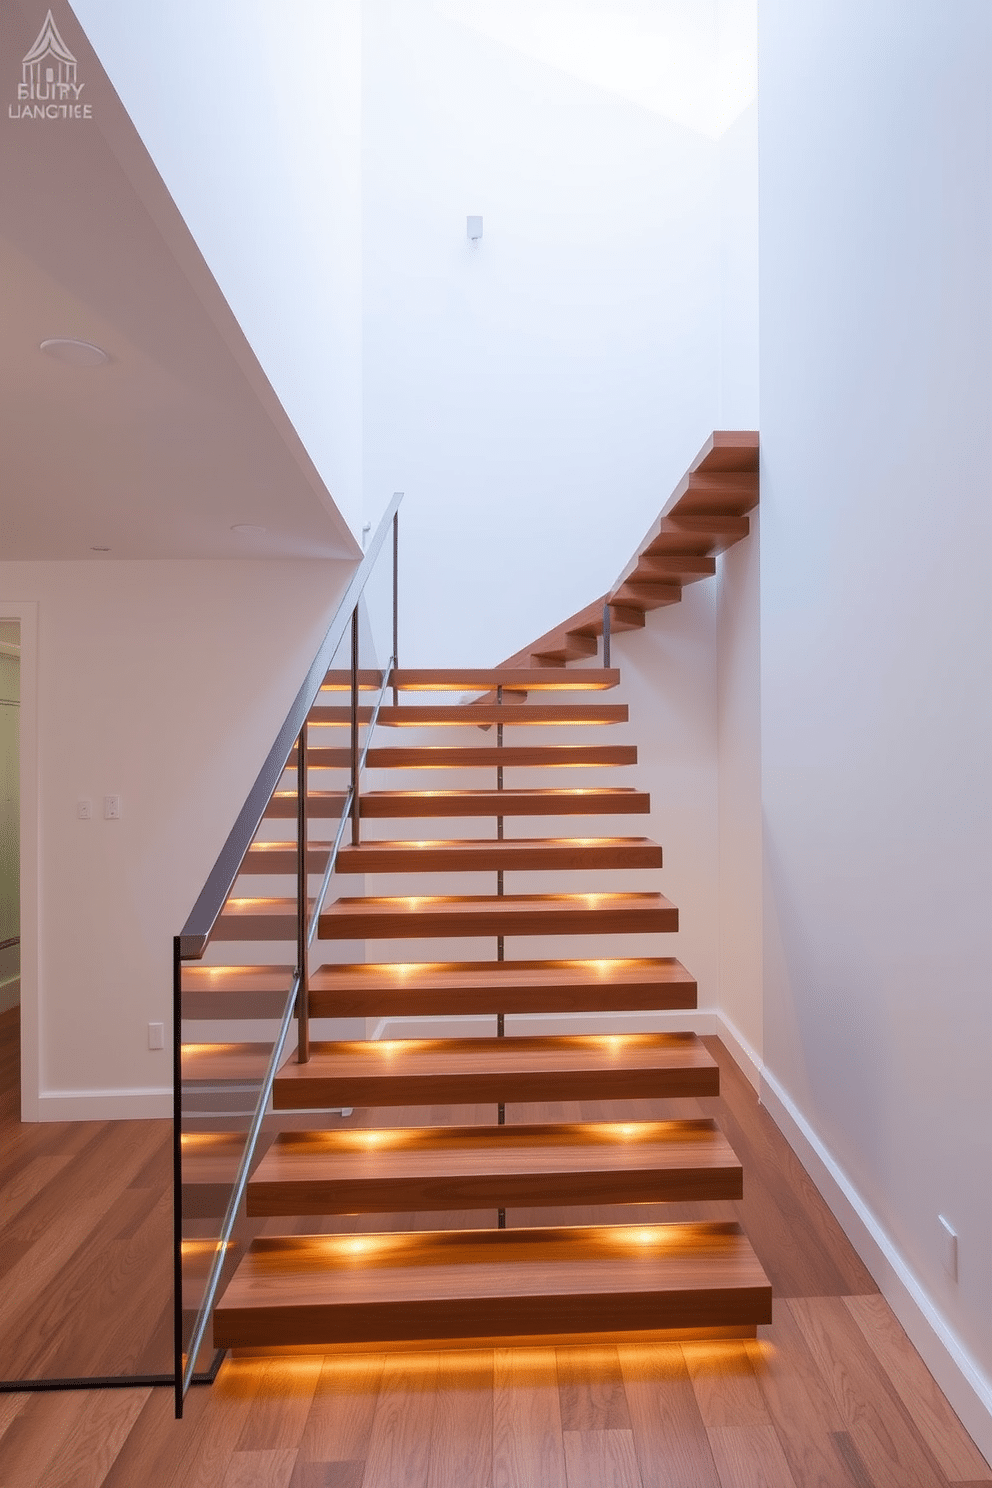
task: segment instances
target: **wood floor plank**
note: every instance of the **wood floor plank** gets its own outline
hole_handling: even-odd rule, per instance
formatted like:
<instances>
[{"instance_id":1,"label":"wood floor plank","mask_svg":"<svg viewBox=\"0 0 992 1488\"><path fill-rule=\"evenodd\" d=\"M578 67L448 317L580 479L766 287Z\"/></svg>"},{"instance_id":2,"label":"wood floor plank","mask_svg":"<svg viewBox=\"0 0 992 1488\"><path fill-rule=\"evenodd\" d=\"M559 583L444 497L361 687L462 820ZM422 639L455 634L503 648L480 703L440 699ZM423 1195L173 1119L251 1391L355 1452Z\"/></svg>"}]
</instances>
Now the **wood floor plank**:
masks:
<instances>
[{"instance_id":1,"label":"wood floor plank","mask_svg":"<svg viewBox=\"0 0 992 1488\"><path fill-rule=\"evenodd\" d=\"M712 1344L700 1342L682 1344L683 1352L702 1420L707 1428L765 1427L771 1424L766 1405L745 1344Z\"/></svg>"},{"instance_id":2,"label":"wood floor plank","mask_svg":"<svg viewBox=\"0 0 992 1488\"><path fill-rule=\"evenodd\" d=\"M766 1339L744 1344L771 1417L795 1480L805 1488L862 1488L857 1479L851 1477L842 1458L839 1462L834 1437L845 1425L829 1387L817 1367L789 1308L779 1300L774 1306L774 1321Z\"/></svg>"},{"instance_id":3,"label":"wood floor plank","mask_svg":"<svg viewBox=\"0 0 992 1488\"><path fill-rule=\"evenodd\" d=\"M300 1441L300 1458L303 1463L328 1463L365 1460L386 1357L382 1354L323 1360L320 1375Z\"/></svg>"},{"instance_id":4,"label":"wood floor plank","mask_svg":"<svg viewBox=\"0 0 992 1488\"><path fill-rule=\"evenodd\" d=\"M720 1488L712 1453L681 1346L673 1343L648 1347L619 1345L618 1354L643 1488Z\"/></svg>"},{"instance_id":5,"label":"wood floor plank","mask_svg":"<svg viewBox=\"0 0 992 1488\"><path fill-rule=\"evenodd\" d=\"M628 1429L611 1428L595 1430L566 1430L563 1434L568 1488L641 1488L641 1475L638 1467L632 1432Z\"/></svg>"},{"instance_id":6,"label":"wood floor plank","mask_svg":"<svg viewBox=\"0 0 992 1488\"><path fill-rule=\"evenodd\" d=\"M847 1430L876 1488L919 1488L920 1483L939 1488L948 1482L874 1356L842 1298L836 1297L791 1298L788 1304L822 1376L827 1380Z\"/></svg>"},{"instance_id":7,"label":"wood floor plank","mask_svg":"<svg viewBox=\"0 0 992 1488\"><path fill-rule=\"evenodd\" d=\"M583 1432L630 1428L631 1424L618 1352L615 1346L560 1348L556 1349L562 1426L563 1432Z\"/></svg>"},{"instance_id":8,"label":"wood floor plank","mask_svg":"<svg viewBox=\"0 0 992 1488\"><path fill-rule=\"evenodd\" d=\"M430 1446L435 1427L436 1392L439 1375L439 1356L434 1353L420 1356L387 1355L366 1458L365 1488L427 1488L430 1464Z\"/></svg>"},{"instance_id":9,"label":"wood floor plank","mask_svg":"<svg viewBox=\"0 0 992 1488\"><path fill-rule=\"evenodd\" d=\"M712 1427L708 1433L722 1488L806 1488L794 1478L773 1427L769 1425Z\"/></svg>"},{"instance_id":10,"label":"wood floor plank","mask_svg":"<svg viewBox=\"0 0 992 1488\"><path fill-rule=\"evenodd\" d=\"M494 1366L493 1351L489 1349L440 1354L434 1422L430 1447L428 1488L448 1488L452 1483L464 1488L491 1488L493 1468L493 1400Z\"/></svg>"},{"instance_id":11,"label":"wood floor plank","mask_svg":"<svg viewBox=\"0 0 992 1488\"><path fill-rule=\"evenodd\" d=\"M29 1160L12 1179L0 1185L0 1213L6 1226L51 1183L57 1180L74 1159L68 1154L39 1156Z\"/></svg>"},{"instance_id":12,"label":"wood floor plank","mask_svg":"<svg viewBox=\"0 0 992 1488\"><path fill-rule=\"evenodd\" d=\"M555 1349L501 1348L494 1352L493 1458L493 1488L530 1488L537 1483L543 1488L567 1488L556 1356Z\"/></svg>"},{"instance_id":13,"label":"wood floor plank","mask_svg":"<svg viewBox=\"0 0 992 1488\"><path fill-rule=\"evenodd\" d=\"M177 1423L174 1417L174 1403L171 1391L159 1388L151 1390L140 1414L99 1488L174 1488L182 1463L195 1453L199 1444L198 1427L203 1415L212 1411L211 1389L196 1387L190 1391L185 1404L183 1422Z\"/></svg>"},{"instance_id":14,"label":"wood floor plank","mask_svg":"<svg viewBox=\"0 0 992 1488\"><path fill-rule=\"evenodd\" d=\"M74 1427L64 1438L45 1469L44 1488L100 1488L149 1398L150 1389L144 1388L131 1390L106 1390L87 1393L85 1406Z\"/></svg>"},{"instance_id":15,"label":"wood floor plank","mask_svg":"<svg viewBox=\"0 0 992 1488\"><path fill-rule=\"evenodd\" d=\"M289 1488L363 1488L366 1463L361 1459L306 1463L299 1460Z\"/></svg>"},{"instance_id":16,"label":"wood floor plank","mask_svg":"<svg viewBox=\"0 0 992 1488\"><path fill-rule=\"evenodd\" d=\"M49 1465L58 1454L65 1440L78 1429L90 1402L83 1392L36 1394L28 1401L7 1430L2 1441L3 1488L44 1488Z\"/></svg>"},{"instance_id":17,"label":"wood floor plank","mask_svg":"<svg viewBox=\"0 0 992 1488\"><path fill-rule=\"evenodd\" d=\"M223 1481L223 1488L289 1488L296 1464L297 1449L236 1450L233 1454Z\"/></svg>"},{"instance_id":18,"label":"wood floor plank","mask_svg":"<svg viewBox=\"0 0 992 1488\"><path fill-rule=\"evenodd\" d=\"M992 1470L969 1436L881 1294L845 1297L845 1303L873 1353L885 1371L923 1438L947 1477L953 1481L967 1480L992 1481Z\"/></svg>"},{"instance_id":19,"label":"wood floor plank","mask_svg":"<svg viewBox=\"0 0 992 1488\"><path fill-rule=\"evenodd\" d=\"M297 1449L310 1413L322 1371L321 1357L302 1357L272 1361L263 1372L254 1405L236 1445L236 1453L273 1449Z\"/></svg>"}]
</instances>

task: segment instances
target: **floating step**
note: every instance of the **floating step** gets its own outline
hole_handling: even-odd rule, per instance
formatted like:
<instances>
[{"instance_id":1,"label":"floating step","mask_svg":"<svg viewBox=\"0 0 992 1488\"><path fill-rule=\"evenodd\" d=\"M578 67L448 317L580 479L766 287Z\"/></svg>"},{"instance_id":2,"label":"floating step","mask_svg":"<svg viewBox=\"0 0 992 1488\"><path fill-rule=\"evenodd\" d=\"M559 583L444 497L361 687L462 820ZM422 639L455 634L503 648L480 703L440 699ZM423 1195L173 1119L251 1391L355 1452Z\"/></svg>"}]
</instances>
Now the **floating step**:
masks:
<instances>
[{"instance_id":1,"label":"floating step","mask_svg":"<svg viewBox=\"0 0 992 1488\"><path fill-rule=\"evenodd\" d=\"M626 577L635 582L655 582L669 578L676 579L683 585L713 576L716 570L716 561L714 556L679 553L657 554L648 553L639 557L631 574Z\"/></svg>"},{"instance_id":2,"label":"floating step","mask_svg":"<svg viewBox=\"0 0 992 1488\"><path fill-rule=\"evenodd\" d=\"M347 794L343 791L315 791L311 789L307 791L307 809L309 818L336 819L341 817ZM263 815L268 819L295 819L297 814L297 792L293 789L276 791L270 800Z\"/></svg>"},{"instance_id":3,"label":"floating step","mask_svg":"<svg viewBox=\"0 0 992 1488\"><path fill-rule=\"evenodd\" d=\"M229 898L215 924L211 939L218 941L233 941L256 940L266 941L295 940L297 933L297 901L293 897L239 897Z\"/></svg>"},{"instance_id":4,"label":"floating step","mask_svg":"<svg viewBox=\"0 0 992 1488\"><path fill-rule=\"evenodd\" d=\"M433 1015L439 1016L506 1013L616 1011L695 1008L697 999L697 982L676 958L668 957L607 960L525 960L379 964L369 963L323 967L311 977L311 1012L322 1017Z\"/></svg>"},{"instance_id":5,"label":"floating step","mask_svg":"<svg viewBox=\"0 0 992 1488\"><path fill-rule=\"evenodd\" d=\"M251 845L242 863L240 872L244 874L272 874L276 875L297 874L298 844L291 842L258 842ZM312 873L323 873L330 853L330 847L310 844L307 853L307 872ZM293 799L295 807L295 793Z\"/></svg>"},{"instance_id":6,"label":"floating step","mask_svg":"<svg viewBox=\"0 0 992 1488\"><path fill-rule=\"evenodd\" d=\"M719 553L748 536L750 526L748 517L717 513L705 514L673 513L661 520L658 533L646 547L645 552L651 554L680 550L679 544L687 538L704 539L705 552L709 554Z\"/></svg>"},{"instance_id":7,"label":"floating step","mask_svg":"<svg viewBox=\"0 0 992 1488\"><path fill-rule=\"evenodd\" d=\"M771 1287L739 1226L730 1222L680 1225L540 1228L362 1235L275 1237L256 1240L237 1270L214 1314L214 1343L217 1348L455 1339L526 1338L671 1329L750 1328L771 1320Z\"/></svg>"},{"instance_id":8,"label":"floating step","mask_svg":"<svg viewBox=\"0 0 992 1488\"><path fill-rule=\"evenodd\" d=\"M650 809L650 794L630 787L598 787L600 788L474 790L370 791L360 796L360 816L370 819L541 815L552 816L646 814ZM340 818L347 794L339 791L313 791L308 790L308 814L314 818ZM267 819L296 818L297 792L293 789L275 792L264 812Z\"/></svg>"},{"instance_id":9,"label":"floating step","mask_svg":"<svg viewBox=\"0 0 992 1488\"><path fill-rule=\"evenodd\" d=\"M610 934L670 932L678 930L678 909L658 893L599 893L551 895L358 897L338 899L320 914L318 935L322 939L408 938L580 934Z\"/></svg>"},{"instance_id":10,"label":"floating step","mask_svg":"<svg viewBox=\"0 0 992 1488\"><path fill-rule=\"evenodd\" d=\"M290 965L240 966L209 966L185 964L182 969L182 1020L242 1019L282 1017L295 970Z\"/></svg>"},{"instance_id":11,"label":"floating step","mask_svg":"<svg viewBox=\"0 0 992 1488\"><path fill-rule=\"evenodd\" d=\"M397 669L389 680L389 685L400 691L425 692L437 691L480 692L500 686L525 690L582 691L611 689L619 684L618 669L585 668L580 672L563 676L559 668L523 667L507 672L491 668L425 669ZM352 684L352 675L349 669L335 669L327 673L321 690L330 691L350 691ZM381 688L382 675L379 671L360 670L358 676L360 689Z\"/></svg>"},{"instance_id":12,"label":"floating step","mask_svg":"<svg viewBox=\"0 0 992 1488\"><path fill-rule=\"evenodd\" d=\"M742 1195L742 1167L711 1119L660 1122L518 1125L280 1133L259 1166L248 1187L247 1213L252 1217L405 1212L578 1204L604 1204L739 1199Z\"/></svg>"},{"instance_id":13,"label":"floating step","mask_svg":"<svg viewBox=\"0 0 992 1488\"><path fill-rule=\"evenodd\" d=\"M621 1035L338 1042L313 1044L310 1062L300 1065L293 1058L281 1068L274 1081L273 1102L275 1110L458 1103L655 1098L719 1094L719 1067L694 1034L625 1034ZM237 1070L250 1061L252 1046L229 1046L227 1061L217 1065Z\"/></svg>"},{"instance_id":14,"label":"floating step","mask_svg":"<svg viewBox=\"0 0 992 1488\"><path fill-rule=\"evenodd\" d=\"M635 765L637 761L636 745L563 745L523 746L509 745L504 747L488 746L475 747L417 746L410 747L390 746L370 748L366 763L369 768L415 769L565 767L609 767ZM351 749L313 746L307 751L310 768L351 768ZM295 763L295 748L289 763Z\"/></svg>"},{"instance_id":15,"label":"floating step","mask_svg":"<svg viewBox=\"0 0 992 1488\"><path fill-rule=\"evenodd\" d=\"M682 591L680 582L667 582L642 579L637 575L621 583L614 596L622 603L634 605L644 610L650 610L678 603L681 599Z\"/></svg>"},{"instance_id":16,"label":"floating step","mask_svg":"<svg viewBox=\"0 0 992 1488\"><path fill-rule=\"evenodd\" d=\"M597 787L593 788L553 788L488 790L390 791L370 791L360 797L360 814L366 818L447 817L474 817L531 815L562 816L604 814L644 814L650 811L650 794L630 787Z\"/></svg>"},{"instance_id":17,"label":"floating step","mask_svg":"<svg viewBox=\"0 0 992 1488\"><path fill-rule=\"evenodd\" d=\"M662 847L646 838L556 839L503 838L499 839L369 841L340 848L335 870L340 874L439 872L523 871L644 868L662 867Z\"/></svg>"},{"instance_id":18,"label":"floating step","mask_svg":"<svg viewBox=\"0 0 992 1488\"><path fill-rule=\"evenodd\" d=\"M525 691L573 691L606 690L618 685L620 678L619 669L586 668L563 675L560 669L533 666L507 670L489 669L443 669L423 670L399 669L396 675L398 689L412 691L486 691L500 686Z\"/></svg>"},{"instance_id":19,"label":"floating step","mask_svg":"<svg viewBox=\"0 0 992 1488\"><path fill-rule=\"evenodd\" d=\"M382 705L377 723L389 727L480 726L501 723L507 726L611 724L628 722L628 705L591 703L577 699L569 704L475 703L454 705L424 704ZM317 706L310 711L309 720L312 724L350 726L350 709L345 706ZM372 718L372 707L359 707L359 722L365 724Z\"/></svg>"}]
</instances>

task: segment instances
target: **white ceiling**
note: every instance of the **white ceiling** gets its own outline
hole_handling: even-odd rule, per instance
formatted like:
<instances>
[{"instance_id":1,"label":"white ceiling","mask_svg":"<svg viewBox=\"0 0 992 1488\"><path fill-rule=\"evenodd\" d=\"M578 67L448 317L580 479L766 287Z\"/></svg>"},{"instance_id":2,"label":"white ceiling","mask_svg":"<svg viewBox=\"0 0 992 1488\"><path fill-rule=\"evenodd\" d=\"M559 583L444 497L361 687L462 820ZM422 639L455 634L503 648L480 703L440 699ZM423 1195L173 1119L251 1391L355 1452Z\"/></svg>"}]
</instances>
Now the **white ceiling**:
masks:
<instances>
[{"instance_id":1,"label":"white ceiling","mask_svg":"<svg viewBox=\"0 0 992 1488\"><path fill-rule=\"evenodd\" d=\"M9 63L12 48L19 59L34 40L48 5L22 0L8 7L0 90L0 336L0 559L97 557L91 550L105 546L116 557L358 556L358 546L276 397L85 38L74 27L71 42L95 117L78 120L10 119L20 68ZM41 340L61 335L99 344L112 358L104 368L78 368L57 363L38 349ZM236 523L265 527L263 535L239 535L231 530Z\"/></svg>"}]
</instances>

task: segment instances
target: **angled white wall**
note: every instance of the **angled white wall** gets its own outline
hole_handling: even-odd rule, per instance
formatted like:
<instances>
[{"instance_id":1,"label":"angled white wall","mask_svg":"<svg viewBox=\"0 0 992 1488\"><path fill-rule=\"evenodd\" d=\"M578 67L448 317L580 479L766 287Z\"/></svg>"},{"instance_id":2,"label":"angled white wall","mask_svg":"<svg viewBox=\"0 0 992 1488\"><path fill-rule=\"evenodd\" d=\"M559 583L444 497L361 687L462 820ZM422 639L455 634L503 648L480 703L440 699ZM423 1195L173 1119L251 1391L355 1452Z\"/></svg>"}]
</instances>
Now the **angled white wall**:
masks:
<instances>
[{"instance_id":1,"label":"angled white wall","mask_svg":"<svg viewBox=\"0 0 992 1488\"><path fill-rule=\"evenodd\" d=\"M173 0L162 6L133 5L127 0L75 0L73 8L268 378L342 515L357 535L362 511L362 392L360 127L361 0Z\"/></svg>"},{"instance_id":2,"label":"angled white wall","mask_svg":"<svg viewBox=\"0 0 992 1488\"><path fill-rule=\"evenodd\" d=\"M992 1198L988 1175L991 921L989 916L992 585L987 431L992 385L992 204L988 184L992 11L980 0L815 4L764 0L761 22L762 775L766 833L764 1050L767 1098L826 1188L924 1355L986 1453L992 1449ZM959 1234L959 1277L943 1269L940 1214Z\"/></svg>"}]
</instances>

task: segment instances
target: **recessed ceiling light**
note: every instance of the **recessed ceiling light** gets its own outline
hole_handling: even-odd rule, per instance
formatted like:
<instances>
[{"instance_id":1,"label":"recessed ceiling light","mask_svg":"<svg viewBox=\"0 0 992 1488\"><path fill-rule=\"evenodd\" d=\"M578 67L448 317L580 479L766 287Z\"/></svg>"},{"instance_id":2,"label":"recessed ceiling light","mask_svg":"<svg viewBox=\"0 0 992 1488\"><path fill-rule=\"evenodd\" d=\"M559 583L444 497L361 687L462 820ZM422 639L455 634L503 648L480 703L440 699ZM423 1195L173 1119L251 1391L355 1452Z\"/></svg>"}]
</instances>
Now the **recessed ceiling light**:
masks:
<instances>
[{"instance_id":1,"label":"recessed ceiling light","mask_svg":"<svg viewBox=\"0 0 992 1488\"><path fill-rule=\"evenodd\" d=\"M40 349L48 355L65 364L82 367L95 367L104 365L110 361L110 355L96 344L74 338L56 337L43 340L40 344Z\"/></svg>"},{"instance_id":2,"label":"recessed ceiling light","mask_svg":"<svg viewBox=\"0 0 992 1488\"><path fill-rule=\"evenodd\" d=\"M266 533L267 529L265 526L247 523L232 524L231 530L241 535L261 535Z\"/></svg>"}]
</instances>

